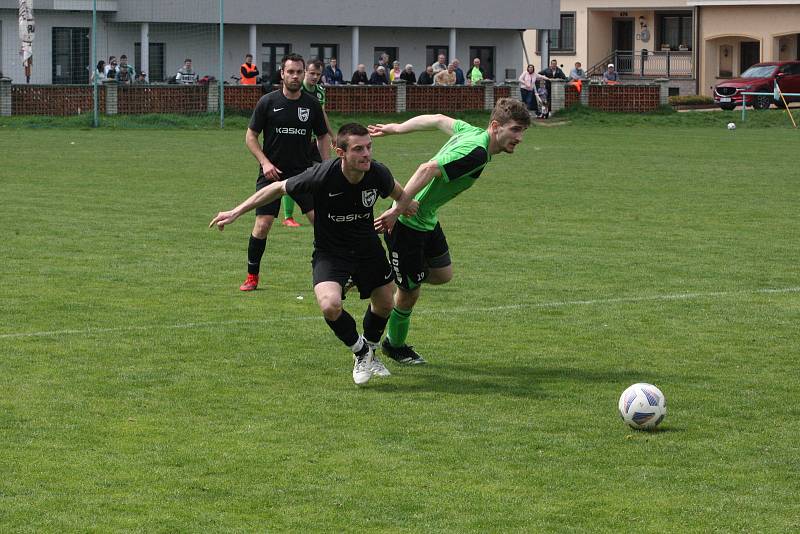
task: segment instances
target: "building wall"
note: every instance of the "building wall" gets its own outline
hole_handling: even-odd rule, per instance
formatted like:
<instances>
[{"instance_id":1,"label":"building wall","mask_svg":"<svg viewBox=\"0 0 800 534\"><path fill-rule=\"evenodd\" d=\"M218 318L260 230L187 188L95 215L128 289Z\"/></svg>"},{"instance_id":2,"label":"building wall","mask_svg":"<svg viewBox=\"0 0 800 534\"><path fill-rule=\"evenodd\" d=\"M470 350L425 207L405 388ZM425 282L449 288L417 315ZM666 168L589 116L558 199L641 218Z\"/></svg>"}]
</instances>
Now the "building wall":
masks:
<instances>
[{"instance_id":1,"label":"building wall","mask_svg":"<svg viewBox=\"0 0 800 534\"><path fill-rule=\"evenodd\" d=\"M219 76L219 28L213 24L192 24L150 23L149 42L165 44L165 75L169 76L176 73L186 57L192 57L195 71L202 75ZM449 45L449 29L428 29L423 32L414 28L364 28L360 30L360 61L367 64L370 72L373 61L373 49L377 46L397 46L402 65L412 63L419 74L424 68L427 45ZM352 31L350 27L317 26L309 27L257 25L257 50L260 57L262 43L290 43L293 50L305 56L309 54L311 43L339 44L339 65L348 79L353 71L351 48ZM457 49L455 54L465 66L470 63L469 46L495 46L496 77L503 79L506 67L521 70L517 59L523 55L518 30L499 30L463 29L457 31ZM69 13L41 10L36 13L37 31L34 47L34 62L31 83L46 84L52 82L52 27L92 27L91 13L73 12ZM111 13L98 16L97 58L107 60L110 55L127 55L130 63L134 65L134 43L140 41L141 24L113 22L116 18ZM0 10L0 69L17 83L24 83L24 73L20 60L16 10ZM237 73L249 46L249 24L226 24L224 50L225 80Z\"/></svg>"},{"instance_id":2,"label":"building wall","mask_svg":"<svg viewBox=\"0 0 800 534\"><path fill-rule=\"evenodd\" d=\"M739 75L739 51L741 41L758 41L760 45L760 61L776 61L782 59L780 50L781 38L786 42L795 43L800 30L800 3L795 5L749 6L699 6L700 45L701 51L700 88L702 94L711 95L713 86L724 79L718 77L719 71L721 46L726 45L731 47L733 76ZM792 49L788 46L783 58L791 60Z\"/></svg>"}]
</instances>

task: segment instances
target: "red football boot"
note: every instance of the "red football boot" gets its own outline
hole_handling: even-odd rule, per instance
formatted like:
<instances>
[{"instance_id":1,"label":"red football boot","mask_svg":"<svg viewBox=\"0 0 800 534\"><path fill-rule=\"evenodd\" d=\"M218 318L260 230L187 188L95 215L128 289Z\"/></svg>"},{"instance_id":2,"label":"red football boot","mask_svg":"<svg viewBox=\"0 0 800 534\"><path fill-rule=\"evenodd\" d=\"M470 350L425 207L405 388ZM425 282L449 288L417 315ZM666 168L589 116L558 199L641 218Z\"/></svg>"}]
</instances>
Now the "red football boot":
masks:
<instances>
[{"instance_id":1,"label":"red football boot","mask_svg":"<svg viewBox=\"0 0 800 534\"><path fill-rule=\"evenodd\" d=\"M259 282L259 275L253 274L248 274L246 279L239 289L242 291L251 291L256 290Z\"/></svg>"},{"instance_id":2,"label":"red football boot","mask_svg":"<svg viewBox=\"0 0 800 534\"><path fill-rule=\"evenodd\" d=\"M291 217L283 220L282 225L292 228L300 227L302 225L296 221Z\"/></svg>"}]
</instances>

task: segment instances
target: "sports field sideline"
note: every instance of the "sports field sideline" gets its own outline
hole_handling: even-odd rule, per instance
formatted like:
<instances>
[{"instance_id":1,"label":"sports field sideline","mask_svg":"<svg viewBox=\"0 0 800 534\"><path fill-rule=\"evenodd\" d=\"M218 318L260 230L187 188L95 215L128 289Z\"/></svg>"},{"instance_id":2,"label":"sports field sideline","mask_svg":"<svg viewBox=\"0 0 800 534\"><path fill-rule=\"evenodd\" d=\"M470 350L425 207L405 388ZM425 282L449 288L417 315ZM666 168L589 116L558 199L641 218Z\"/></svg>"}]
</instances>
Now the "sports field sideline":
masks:
<instances>
[{"instance_id":1,"label":"sports field sideline","mask_svg":"<svg viewBox=\"0 0 800 534\"><path fill-rule=\"evenodd\" d=\"M30 128L0 121L3 251L0 273L0 523L6 531L121 530L246 531L697 531L786 532L800 528L797 384L800 300L797 158L798 134L775 109L740 123L736 113L703 114L701 118L572 116L564 127L531 128L514 156L498 155L477 184L441 212L456 270L453 283L427 291L416 308L410 341L430 362L421 368L390 366L393 376L358 389L349 378L353 360L320 319L310 280L311 227L272 230L261 291L239 293L252 214L222 233L205 228L212 216L252 193L257 167L244 146L244 126L223 129L137 128ZM616 412L617 398L628 385L641 381L655 383L667 395L669 414L657 433L634 432L623 425ZM375 158L387 164L402 183L445 139L432 133L375 140ZM344 305L360 315L364 308L351 293Z\"/></svg>"}]
</instances>

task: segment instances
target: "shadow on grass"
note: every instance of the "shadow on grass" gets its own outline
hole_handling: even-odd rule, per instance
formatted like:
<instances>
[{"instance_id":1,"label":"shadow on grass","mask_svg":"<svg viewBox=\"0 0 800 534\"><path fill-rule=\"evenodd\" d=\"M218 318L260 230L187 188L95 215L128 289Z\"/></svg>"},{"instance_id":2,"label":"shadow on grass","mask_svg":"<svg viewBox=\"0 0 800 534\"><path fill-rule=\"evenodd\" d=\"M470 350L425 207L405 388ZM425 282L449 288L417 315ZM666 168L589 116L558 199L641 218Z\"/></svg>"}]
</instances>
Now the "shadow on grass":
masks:
<instances>
[{"instance_id":1,"label":"shadow on grass","mask_svg":"<svg viewBox=\"0 0 800 534\"><path fill-rule=\"evenodd\" d=\"M641 376L645 374L642 370L634 369L599 371L566 367L526 366L517 365L513 366L440 364L430 364L423 367L415 366L392 366L393 377L389 380L376 383L374 389L389 393L425 393L429 392L464 395L494 395L539 398L545 398L562 395L564 390L573 387L584 387L588 383L615 385L628 384L633 376ZM663 377L667 382L671 377Z\"/></svg>"}]
</instances>

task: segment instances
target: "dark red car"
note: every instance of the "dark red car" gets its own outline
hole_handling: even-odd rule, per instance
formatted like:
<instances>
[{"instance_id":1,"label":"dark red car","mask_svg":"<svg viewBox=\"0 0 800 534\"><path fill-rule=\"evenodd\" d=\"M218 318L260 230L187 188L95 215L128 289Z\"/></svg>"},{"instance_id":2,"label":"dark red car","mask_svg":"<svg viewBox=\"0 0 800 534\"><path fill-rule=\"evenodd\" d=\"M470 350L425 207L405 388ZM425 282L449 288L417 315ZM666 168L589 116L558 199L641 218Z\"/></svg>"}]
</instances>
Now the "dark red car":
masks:
<instances>
[{"instance_id":1,"label":"dark red car","mask_svg":"<svg viewBox=\"0 0 800 534\"><path fill-rule=\"evenodd\" d=\"M714 100L722 109L731 110L742 105L743 97L742 92L767 92L772 94L774 90L774 81L777 80L780 90L785 93L800 93L800 61L782 61L757 63L748 69L738 78L732 79L719 84L714 89ZM747 103L758 109L767 109L774 103L782 107L782 103L776 102L773 96L759 96L747 95ZM786 101L800 101L800 97L792 97L786 96Z\"/></svg>"}]
</instances>

